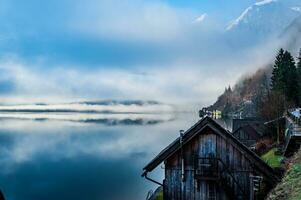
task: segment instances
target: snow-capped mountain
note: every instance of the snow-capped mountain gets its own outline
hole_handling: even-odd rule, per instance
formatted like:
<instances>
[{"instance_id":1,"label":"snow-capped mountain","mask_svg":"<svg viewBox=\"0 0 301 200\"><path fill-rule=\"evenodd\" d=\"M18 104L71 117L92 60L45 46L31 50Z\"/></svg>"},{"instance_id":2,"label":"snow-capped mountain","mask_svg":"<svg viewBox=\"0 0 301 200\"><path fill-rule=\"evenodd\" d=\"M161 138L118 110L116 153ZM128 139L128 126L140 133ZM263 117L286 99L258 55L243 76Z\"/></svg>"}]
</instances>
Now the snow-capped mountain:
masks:
<instances>
[{"instance_id":1,"label":"snow-capped mountain","mask_svg":"<svg viewBox=\"0 0 301 200\"><path fill-rule=\"evenodd\" d=\"M254 39L266 39L267 36L276 36L280 34L294 19L301 15L300 9L299 5L292 6L286 2L282 0L265 0L258 2L245 9L239 17L230 22L226 28L227 32L247 38L252 38L254 43Z\"/></svg>"},{"instance_id":2,"label":"snow-capped mountain","mask_svg":"<svg viewBox=\"0 0 301 200\"><path fill-rule=\"evenodd\" d=\"M283 39L285 43L285 45L284 47L292 52L297 53L298 53L301 46L301 16L293 20L293 21L284 31L281 35L281 39Z\"/></svg>"}]
</instances>

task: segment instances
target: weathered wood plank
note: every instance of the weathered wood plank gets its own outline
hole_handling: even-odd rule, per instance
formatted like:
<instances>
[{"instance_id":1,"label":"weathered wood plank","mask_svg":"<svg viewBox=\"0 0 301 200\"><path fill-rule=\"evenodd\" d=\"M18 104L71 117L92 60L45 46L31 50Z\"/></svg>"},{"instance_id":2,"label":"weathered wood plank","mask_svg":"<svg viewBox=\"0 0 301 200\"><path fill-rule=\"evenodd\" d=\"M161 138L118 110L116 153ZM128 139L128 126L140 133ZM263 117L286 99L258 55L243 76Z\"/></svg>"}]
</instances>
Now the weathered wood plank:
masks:
<instances>
[{"instance_id":1,"label":"weathered wood plank","mask_svg":"<svg viewBox=\"0 0 301 200\"><path fill-rule=\"evenodd\" d=\"M207 130L183 146L183 153L185 164L185 174L184 191L182 191L181 182L181 165L182 153L177 153L166 160L165 171L166 180L165 183L167 188L165 191L167 199L178 200L182 200L182 192L185 199L190 200L195 200L208 199L214 190L216 193L216 199L226 200L230 199L221 185L210 181L200 180L196 180L194 174L194 156L196 155L200 157L215 157L221 159L233 173L232 175L234 179L229 178L229 184L237 196L240 191L240 188L249 192L250 183L249 176L249 171L254 170L253 165L248 156L243 153L240 149L226 138L222 137L214 132L213 130ZM218 166L222 167L221 162Z\"/></svg>"}]
</instances>

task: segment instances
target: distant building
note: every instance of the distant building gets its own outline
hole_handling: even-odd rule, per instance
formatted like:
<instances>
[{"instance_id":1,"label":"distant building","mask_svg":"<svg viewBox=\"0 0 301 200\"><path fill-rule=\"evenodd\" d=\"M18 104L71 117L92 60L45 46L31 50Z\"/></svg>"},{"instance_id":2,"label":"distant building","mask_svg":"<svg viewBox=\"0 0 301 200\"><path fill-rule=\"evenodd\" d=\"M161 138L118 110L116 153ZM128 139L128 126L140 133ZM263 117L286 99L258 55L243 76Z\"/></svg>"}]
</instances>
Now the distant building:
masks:
<instances>
[{"instance_id":1,"label":"distant building","mask_svg":"<svg viewBox=\"0 0 301 200\"><path fill-rule=\"evenodd\" d=\"M265 135L264 125L259 121L256 119L252 119L233 119L233 125L232 130L234 137L235 137L241 142L247 146L250 147L255 145L257 141Z\"/></svg>"},{"instance_id":2,"label":"distant building","mask_svg":"<svg viewBox=\"0 0 301 200\"><path fill-rule=\"evenodd\" d=\"M255 128L250 125L246 125L237 129L232 133L234 137L235 137L241 142L247 146L250 147L255 145L256 143L262 136Z\"/></svg>"},{"instance_id":3,"label":"distant building","mask_svg":"<svg viewBox=\"0 0 301 200\"><path fill-rule=\"evenodd\" d=\"M256 118L245 118L243 119L233 119L232 128L232 132L233 132L240 128L244 126L249 125L257 129L261 129L261 132L263 132L263 123L259 120Z\"/></svg>"},{"instance_id":4,"label":"distant building","mask_svg":"<svg viewBox=\"0 0 301 200\"><path fill-rule=\"evenodd\" d=\"M152 181L163 186L164 200L235 200L250 200L263 198L267 191L267 187L275 184L279 180L273 170L253 152L230 133L219 125L209 117L205 117L193 126L180 137L175 140L150 162L144 168L143 176ZM148 177L148 173L152 171L164 161L165 167L165 178L162 184Z\"/></svg>"}]
</instances>

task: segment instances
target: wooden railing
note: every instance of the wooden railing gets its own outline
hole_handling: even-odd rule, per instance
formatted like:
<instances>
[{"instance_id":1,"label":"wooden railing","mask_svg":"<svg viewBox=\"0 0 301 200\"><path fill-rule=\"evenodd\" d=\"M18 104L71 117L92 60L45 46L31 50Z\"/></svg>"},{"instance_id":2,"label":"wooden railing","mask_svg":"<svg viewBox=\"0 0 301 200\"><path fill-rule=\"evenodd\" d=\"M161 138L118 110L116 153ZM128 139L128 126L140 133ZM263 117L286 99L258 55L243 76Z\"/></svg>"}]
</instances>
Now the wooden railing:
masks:
<instances>
[{"instance_id":1,"label":"wooden railing","mask_svg":"<svg viewBox=\"0 0 301 200\"><path fill-rule=\"evenodd\" d=\"M291 113L297 109L290 109L286 111L287 125L285 135L284 150L283 148L284 155L286 155L290 146L291 142L290 142L292 138L295 138L300 137L301 131L300 132L301 124L301 117L298 117Z\"/></svg>"}]
</instances>

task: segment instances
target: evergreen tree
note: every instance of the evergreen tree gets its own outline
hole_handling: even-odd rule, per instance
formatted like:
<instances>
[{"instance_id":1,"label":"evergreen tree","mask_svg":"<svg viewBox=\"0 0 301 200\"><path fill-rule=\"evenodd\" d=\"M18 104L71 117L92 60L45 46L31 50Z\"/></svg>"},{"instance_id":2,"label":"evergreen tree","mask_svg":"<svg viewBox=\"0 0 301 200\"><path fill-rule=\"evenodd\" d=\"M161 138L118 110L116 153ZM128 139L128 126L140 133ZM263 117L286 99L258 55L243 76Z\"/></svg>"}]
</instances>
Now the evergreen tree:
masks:
<instances>
[{"instance_id":1,"label":"evergreen tree","mask_svg":"<svg viewBox=\"0 0 301 200\"><path fill-rule=\"evenodd\" d=\"M272 73L271 82L272 91L276 91L281 94L283 94L285 98L285 102L290 103L288 104L293 104L294 106L299 104L299 84L297 70L293 56L287 51L280 49L280 50L276 58Z\"/></svg>"},{"instance_id":2,"label":"evergreen tree","mask_svg":"<svg viewBox=\"0 0 301 200\"><path fill-rule=\"evenodd\" d=\"M284 67L283 68L284 50L281 48L277 56L276 57L275 63L273 67L273 70L271 80L271 87L273 91L284 91L284 80L282 72Z\"/></svg>"},{"instance_id":3,"label":"evergreen tree","mask_svg":"<svg viewBox=\"0 0 301 200\"><path fill-rule=\"evenodd\" d=\"M294 57L287 51L284 54L284 67L285 65L284 71L285 69L284 75L285 81L284 79L285 87L284 85L285 92L285 96L286 96L288 101L292 103L295 106L299 104L299 94L298 96L299 91L299 87L297 69L295 63Z\"/></svg>"},{"instance_id":4,"label":"evergreen tree","mask_svg":"<svg viewBox=\"0 0 301 200\"><path fill-rule=\"evenodd\" d=\"M297 66L297 67L299 75L301 75L300 72L301 74L301 48L300 50L298 59Z\"/></svg>"}]
</instances>

